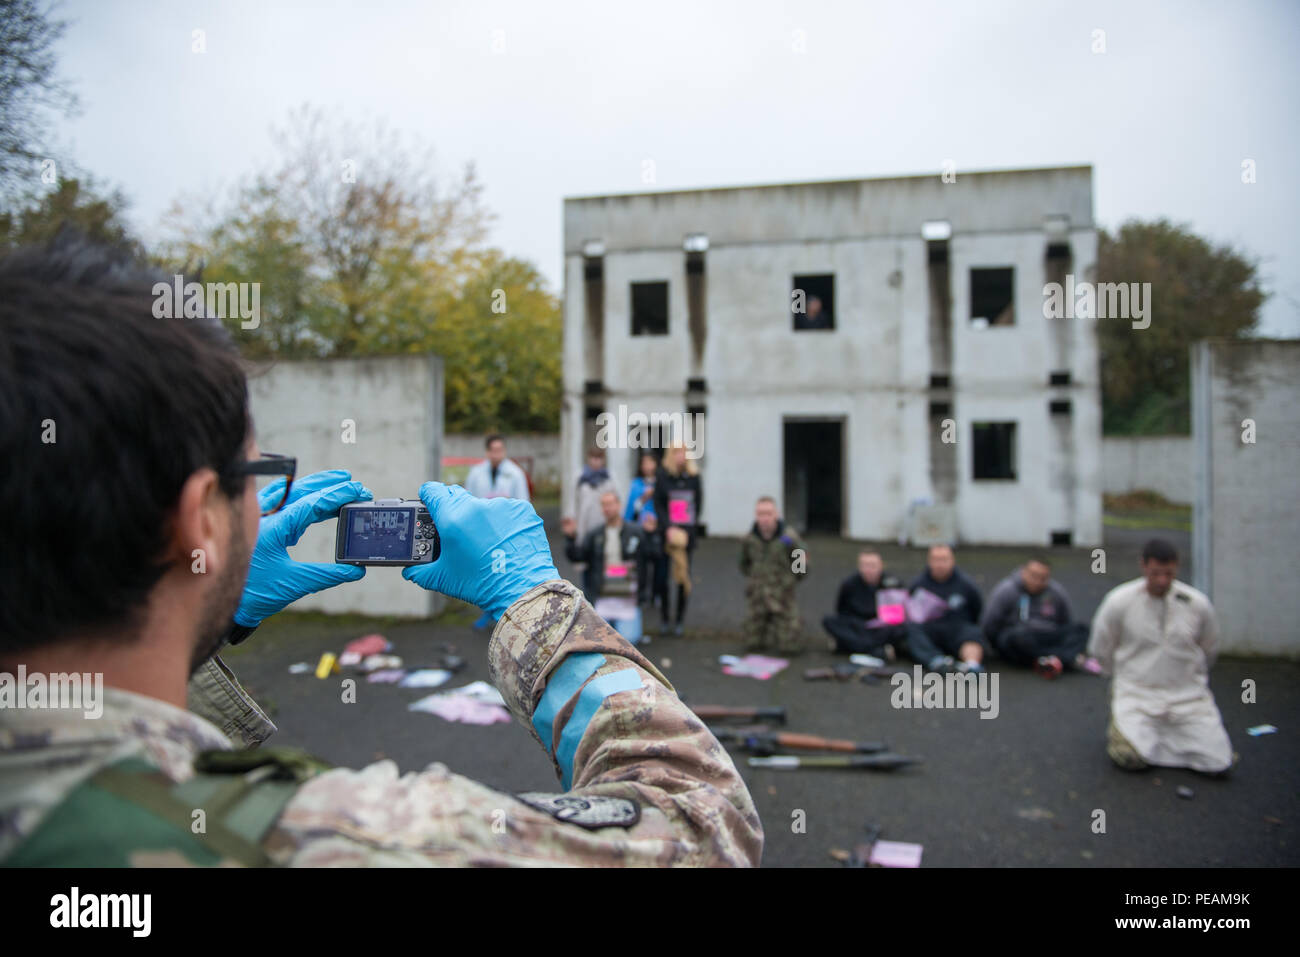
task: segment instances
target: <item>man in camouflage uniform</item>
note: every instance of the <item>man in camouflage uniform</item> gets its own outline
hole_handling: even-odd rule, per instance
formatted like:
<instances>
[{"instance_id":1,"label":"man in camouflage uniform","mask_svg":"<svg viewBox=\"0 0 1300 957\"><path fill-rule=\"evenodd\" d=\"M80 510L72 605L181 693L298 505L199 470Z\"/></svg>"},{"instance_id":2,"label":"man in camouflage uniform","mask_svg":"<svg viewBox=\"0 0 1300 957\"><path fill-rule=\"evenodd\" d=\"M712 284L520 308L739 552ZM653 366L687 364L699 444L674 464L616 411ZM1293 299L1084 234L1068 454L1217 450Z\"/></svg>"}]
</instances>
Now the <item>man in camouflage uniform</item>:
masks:
<instances>
[{"instance_id":1,"label":"man in camouflage uniform","mask_svg":"<svg viewBox=\"0 0 1300 957\"><path fill-rule=\"evenodd\" d=\"M747 613L744 624L747 651L775 651L787 654L797 654L803 651L804 641L795 590L806 574L806 547L797 533L786 525L780 517L774 499L765 496L757 501L754 526L742 542L740 568L746 579Z\"/></svg>"},{"instance_id":2,"label":"man in camouflage uniform","mask_svg":"<svg viewBox=\"0 0 1300 957\"><path fill-rule=\"evenodd\" d=\"M12 693L15 675L102 674L101 717L76 707L0 707L0 862L12 865L758 865L764 836L752 800L727 753L656 668L599 617L577 589L556 574L541 521L526 501L476 499L460 488L426 482L419 493L441 535L441 559L402 571L408 580L490 610L498 619L488 649L491 678L516 718L551 757L565 794L507 795L436 765L402 776L390 760L359 769L328 769L306 756L256 747L276 729L214 654L226 640L243 640L264 618L305 594L361 576L364 568L296 563L286 552L307 528L371 493L344 472L325 472L258 490L250 475L268 471L251 436L244 376L235 358L204 321L153 318L146 291L152 278L102 250L63 240L43 254L16 253L0 267L0 456L8 463L0 503L28 550L5 549L0 570L0 675ZM57 422L57 442L40 445L43 420Z\"/></svg>"}]
</instances>

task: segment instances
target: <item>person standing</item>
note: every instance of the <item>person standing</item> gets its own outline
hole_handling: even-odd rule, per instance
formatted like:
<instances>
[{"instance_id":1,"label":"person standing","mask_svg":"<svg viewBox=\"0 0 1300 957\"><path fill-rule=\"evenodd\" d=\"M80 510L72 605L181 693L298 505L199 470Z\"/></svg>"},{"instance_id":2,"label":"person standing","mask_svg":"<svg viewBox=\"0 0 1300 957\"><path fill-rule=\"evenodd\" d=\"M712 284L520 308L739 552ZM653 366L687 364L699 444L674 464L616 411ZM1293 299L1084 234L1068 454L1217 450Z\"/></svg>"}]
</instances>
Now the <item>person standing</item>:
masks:
<instances>
[{"instance_id":1,"label":"person standing","mask_svg":"<svg viewBox=\"0 0 1300 957\"><path fill-rule=\"evenodd\" d=\"M1055 678L1065 669L1093 670L1088 665L1094 663L1083 654L1089 637L1086 624L1071 621L1071 606L1064 588L1051 579L1050 565L1044 557L1034 557L998 584L991 593L980 622L983 635L1002 657L1017 664L1032 666L1044 677Z\"/></svg>"},{"instance_id":2,"label":"person standing","mask_svg":"<svg viewBox=\"0 0 1300 957\"><path fill-rule=\"evenodd\" d=\"M669 629L668 584L669 574L667 557L664 550L664 536L652 511L647 510L643 513L640 526L645 536L645 543L641 549L639 581L640 585L639 602L648 609L656 606L660 608L663 632Z\"/></svg>"},{"instance_id":3,"label":"person standing","mask_svg":"<svg viewBox=\"0 0 1300 957\"><path fill-rule=\"evenodd\" d=\"M586 464L577 484L575 500L576 537L581 542L592 529L605 525L602 504L603 495L611 493L618 497L618 490L606 466L606 454L603 449L594 446L587 450Z\"/></svg>"},{"instance_id":4,"label":"person standing","mask_svg":"<svg viewBox=\"0 0 1300 957\"><path fill-rule=\"evenodd\" d=\"M509 498L530 502L527 477L522 468L506 456L506 442L502 435L494 433L487 436L485 442L487 457L469 470L464 487L470 494L480 498Z\"/></svg>"},{"instance_id":5,"label":"person standing","mask_svg":"<svg viewBox=\"0 0 1300 957\"><path fill-rule=\"evenodd\" d=\"M804 541L780 518L774 498L764 496L755 505L755 523L741 546L740 570L746 577L747 614L743 628L747 651L775 651L786 654L800 654L803 650L803 638L795 588L805 578L807 557Z\"/></svg>"},{"instance_id":6,"label":"person standing","mask_svg":"<svg viewBox=\"0 0 1300 957\"><path fill-rule=\"evenodd\" d=\"M897 648L902 647L906 639L906 624L901 620L889 621L882 618L879 599L881 593L893 590L900 592L899 598L905 598L906 590L901 580L891 574L886 574L880 553L867 549L858 554L858 571L844 580L839 589L835 614L824 616L823 627L830 634L834 652L845 654L862 653L894 660ZM901 603L895 609L902 612Z\"/></svg>"},{"instance_id":7,"label":"person standing","mask_svg":"<svg viewBox=\"0 0 1300 957\"><path fill-rule=\"evenodd\" d=\"M1140 770L1149 766L1180 767L1214 775L1228 771L1234 762L1231 744L1209 685L1208 673L1217 656L1218 628L1214 609L1206 595L1176 579L1179 555L1165 539L1151 539L1144 547L1141 559L1142 576L1113 588L1104 598L1094 618L1088 650L1112 676L1110 721L1107 734L1107 753L1116 764L1127 770Z\"/></svg>"},{"instance_id":8,"label":"person standing","mask_svg":"<svg viewBox=\"0 0 1300 957\"><path fill-rule=\"evenodd\" d=\"M656 475L653 501L656 516L664 530L664 548L669 562L671 582L676 584L676 614L672 634L683 635L684 614L691 589L691 562L698 534L699 517L702 510L702 490L698 467L688 456L686 447L680 441L668 446ZM662 633L668 634L667 618Z\"/></svg>"},{"instance_id":9,"label":"person standing","mask_svg":"<svg viewBox=\"0 0 1300 957\"><path fill-rule=\"evenodd\" d=\"M668 559L663 547L664 531L660 526L654 507L655 478L658 470L658 460L653 453L646 451L639 456L639 473L632 481L624 515L624 521L638 523L646 534L646 547L642 548L640 581L641 585L640 603L648 608L658 605L662 618L662 630L665 634L671 628L668 603Z\"/></svg>"},{"instance_id":10,"label":"person standing","mask_svg":"<svg viewBox=\"0 0 1300 957\"><path fill-rule=\"evenodd\" d=\"M983 603L979 588L956 567L953 549L948 545L932 545L927 553L927 567L912 583L908 610L907 641L910 657L933 671L981 672L985 648L983 636L978 626Z\"/></svg>"},{"instance_id":11,"label":"person standing","mask_svg":"<svg viewBox=\"0 0 1300 957\"><path fill-rule=\"evenodd\" d=\"M465 482L465 490L477 498L509 498L530 502L527 477L522 469L506 456L506 443L502 434L494 433L486 436L485 443L487 458L470 469ZM482 631L494 625L495 621L489 612L485 611L473 625L473 629Z\"/></svg>"},{"instance_id":12,"label":"person standing","mask_svg":"<svg viewBox=\"0 0 1300 957\"><path fill-rule=\"evenodd\" d=\"M658 462L651 452L644 452L639 456L638 475L631 481L624 516L624 521L643 523L645 517L655 515L654 502L655 477L658 469Z\"/></svg>"}]
</instances>

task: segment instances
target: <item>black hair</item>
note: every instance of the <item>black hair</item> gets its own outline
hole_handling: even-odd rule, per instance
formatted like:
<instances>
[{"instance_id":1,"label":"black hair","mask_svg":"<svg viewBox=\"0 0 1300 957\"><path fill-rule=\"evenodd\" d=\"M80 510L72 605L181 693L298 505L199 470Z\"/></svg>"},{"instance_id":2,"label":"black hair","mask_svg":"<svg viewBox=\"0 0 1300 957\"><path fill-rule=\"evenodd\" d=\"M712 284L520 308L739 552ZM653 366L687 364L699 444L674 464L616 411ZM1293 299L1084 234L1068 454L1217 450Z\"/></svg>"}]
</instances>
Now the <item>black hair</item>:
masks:
<instances>
[{"instance_id":1,"label":"black hair","mask_svg":"<svg viewBox=\"0 0 1300 957\"><path fill-rule=\"evenodd\" d=\"M0 503L7 538L0 550L0 652L9 653L110 628L132 628L168 563L162 559L173 511L184 483L198 468L211 467L219 474L222 492L233 500L243 494L247 479L235 473L250 433L247 385L240 363L219 323L201 318L155 319L153 284L171 279L140 267L126 251L92 243L66 230L45 246L17 250L0 259Z\"/></svg>"},{"instance_id":2,"label":"black hair","mask_svg":"<svg viewBox=\"0 0 1300 957\"><path fill-rule=\"evenodd\" d=\"M485 440L485 448L490 448L493 443L497 441L505 442L505 439L503 435L499 433L490 433Z\"/></svg>"},{"instance_id":3,"label":"black hair","mask_svg":"<svg viewBox=\"0 0 1300 957\"><path fill-rule=\"evenodd\" d=\"M1141 561L1145 563L1153 560L1165 564L1178 561L1178 554L1176 549L1169 541L1159 538L1154 538L1145 543L1143 548Z\"/></svg>"}]
</instances>

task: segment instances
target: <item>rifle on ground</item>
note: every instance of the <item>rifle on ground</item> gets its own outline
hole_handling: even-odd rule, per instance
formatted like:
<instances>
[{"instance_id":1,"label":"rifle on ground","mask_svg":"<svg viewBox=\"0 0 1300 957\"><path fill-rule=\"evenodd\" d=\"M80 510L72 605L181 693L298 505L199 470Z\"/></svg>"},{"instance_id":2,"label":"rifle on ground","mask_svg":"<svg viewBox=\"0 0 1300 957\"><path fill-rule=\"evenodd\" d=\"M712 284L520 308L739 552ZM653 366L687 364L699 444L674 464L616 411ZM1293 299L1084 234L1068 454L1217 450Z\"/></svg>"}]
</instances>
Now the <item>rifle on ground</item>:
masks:
<instances>
[{"instance_id":1,"label":"rifle on ground","mask_svg":"<svg viewBox=\"0 0 1300 957\"><path fill-rule=\"evenodd\" d=\"M785 732L772 732L764 726L730 729L712 729L715 735L723 744L734 744L756 755L771 756L785 749L870 754L888 751L888 745L882 742L857 742L849 740L825 738L813 735Z\"/></svg>"},{"instance_id":2,"label":"rifle on ground","mask_svg":"<svg viewBox=\"0 0 1300 957\"><path fill-rule=\"evenodd\" d=\"M733 707L714 705L688 705L691 711L699 718L707 723L720 721L739 720L751 723L765 721L769 721L784 725L786 721L786 712L784 707Z\"/></svg>"},{"instance_id":3,"label":"rifle on ground","mask_svg":"<svg viewBox=\"0 0 1300 957\"><path fill-rule=\"evenodd\" d=\"M804 680L812 681L819 680L853 681L853 680L873 682L877 679L890 677L903 670L895 667L879 667L861 666L845 663L838 663L828 667L806 669L803 673Z\"/></svg>"},{"instance_id":4,"label":"rifle on ground","mask_svg":"<svg viewBox=\"0 0 1300 957\"><path fill-rule=\"evenodd\" d=\"M779 755L764 757L749 757L748 762L749 767L787 770L820 768L839 769L892 770L910 765L922 763L922 759L887 753L877 754L830 755Z\"/></svg>"}]
</instances>

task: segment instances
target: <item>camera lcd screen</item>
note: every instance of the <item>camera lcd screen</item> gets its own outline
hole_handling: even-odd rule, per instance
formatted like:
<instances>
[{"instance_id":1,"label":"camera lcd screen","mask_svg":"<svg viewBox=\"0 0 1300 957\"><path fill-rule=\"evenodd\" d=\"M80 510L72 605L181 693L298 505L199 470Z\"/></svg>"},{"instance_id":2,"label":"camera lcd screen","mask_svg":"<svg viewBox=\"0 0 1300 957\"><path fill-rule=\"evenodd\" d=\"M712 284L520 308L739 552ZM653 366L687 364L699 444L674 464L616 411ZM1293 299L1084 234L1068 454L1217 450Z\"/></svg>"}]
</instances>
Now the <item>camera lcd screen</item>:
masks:
<instances>
[{"instance_id":1,"label":"camera lcd screen","mask_svg":"<svg viewBox=\"0 0 1300 957\"><path fill-rule=\"evenodd\" d=\"M348 527L342 559L356 561L373 561L377 560L408 561L412 558L414 538L414 510L409 508L374 508L370 509L354 509L347 512Z\"/></svg>"}]
</instances>

